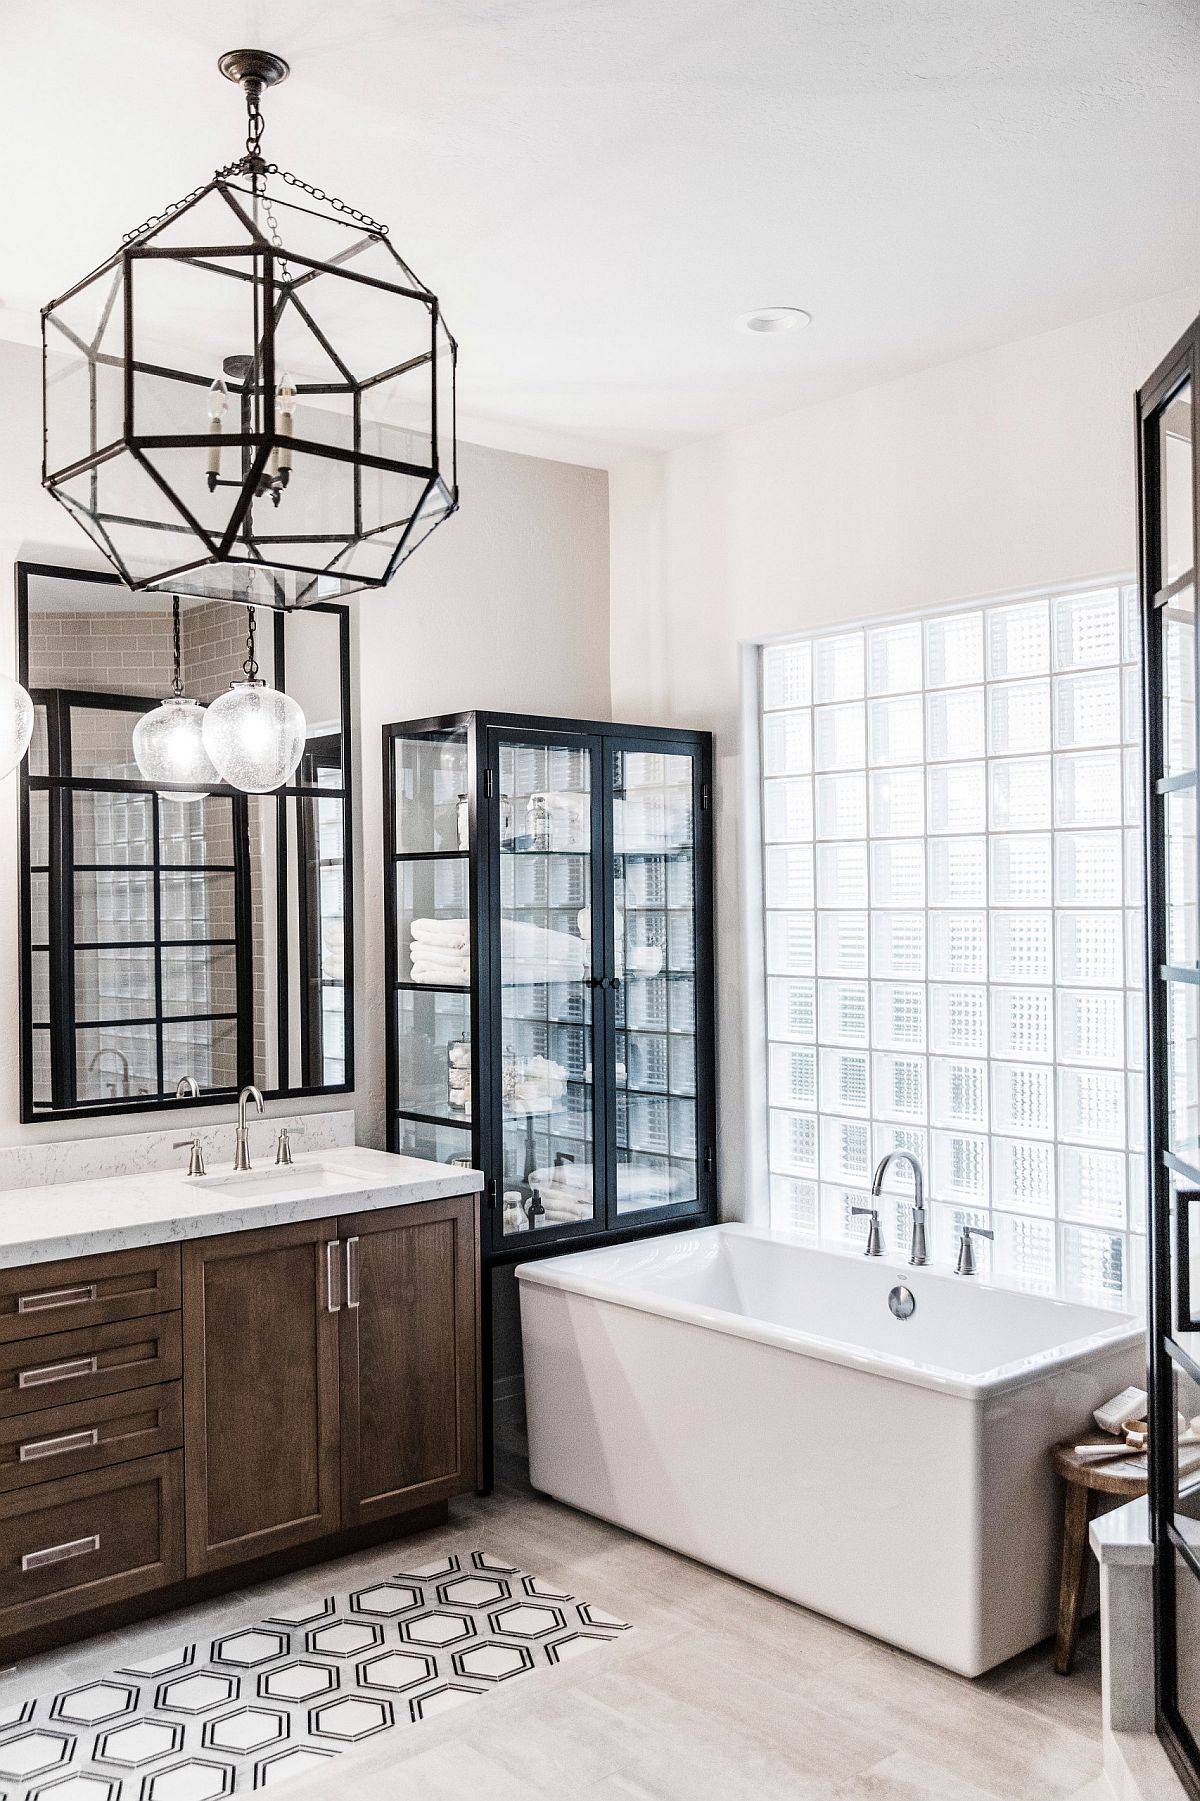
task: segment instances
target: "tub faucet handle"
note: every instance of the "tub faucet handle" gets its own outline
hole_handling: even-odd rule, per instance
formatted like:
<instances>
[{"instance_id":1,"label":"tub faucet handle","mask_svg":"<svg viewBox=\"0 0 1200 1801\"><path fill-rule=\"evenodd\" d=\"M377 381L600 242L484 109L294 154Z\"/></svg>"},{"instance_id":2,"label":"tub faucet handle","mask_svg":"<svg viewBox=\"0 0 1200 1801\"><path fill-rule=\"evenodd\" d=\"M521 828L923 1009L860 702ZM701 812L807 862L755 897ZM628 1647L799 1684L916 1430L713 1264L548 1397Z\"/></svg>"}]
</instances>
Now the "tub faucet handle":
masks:
<instances>
[{"instance_id":1,"label":"tub faucet handle","mask_svg":"<svg viewBox=\"0 0 1200 1801\"><path fill-rule=\"evenodd\" d=\"M883 1254L883 1245L879 1220L879 1209L867 1206L852 1206L851 1211L852 1216L869 1216L870 1220L864 1254L868 1257L877 1257Z\"/></svg>"},{"instance_id":2,"label":"tub faucet handle","mask_svg":"<svg viewBox=\"0 0 1200 1801\"><path fill-rule=\"evenodd\" d=\"M956 1267L956 1273L965 1276L973 1276L976 1272L972 1242L974 1238L994 1239L995 1235L993 1230L965 1223L961 1228L960 1242Z\"/></svg>"}]
</instances>

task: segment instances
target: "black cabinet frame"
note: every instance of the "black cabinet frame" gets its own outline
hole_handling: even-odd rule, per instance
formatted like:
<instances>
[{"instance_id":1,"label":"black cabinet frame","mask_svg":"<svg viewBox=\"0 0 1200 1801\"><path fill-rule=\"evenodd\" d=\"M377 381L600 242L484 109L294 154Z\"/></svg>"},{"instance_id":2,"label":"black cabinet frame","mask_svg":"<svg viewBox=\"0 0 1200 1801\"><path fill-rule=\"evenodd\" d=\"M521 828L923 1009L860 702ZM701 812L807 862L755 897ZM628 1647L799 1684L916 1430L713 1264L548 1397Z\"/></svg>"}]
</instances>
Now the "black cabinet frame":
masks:
<instances>
[{"instance_id":1,"label":"black cabinet frame","mask_svg":"<svg viewBox=\"0 0 1200 1801\"><path fill-rule=\"evenodd\" d=\"M487 1265L522 1262L600 1243L623 1242L653 1233L710 1223L717 1218L712 800L712 741L709 733L564 718L468 711L383 726L387 1141L391 1151L400 1146L400 1120L465 1129L467 1122L407 1107L398 1091L397 994L407 988L434 994L437 988L401 981L398 971L396 865L464 856L457 850L399 851L396 840L397 774L397 741L465 735L470 850L466 853L471 924L472 979L469 994L472 1059L471 1163L485 1174L481 1248ZM503 1238L501 1214L503 1182L502 1094L497 1072L502 1051L498 973L501 935L499 879L500 839L498 756L503 742L561 744L594 751L591 814L593 936L593 1068L607 1072L595 1082L594 1144L601 1216ZM617 1028L613 986L613 819L610 751L617 749L687 755L693 762L696 1053L697 1199L637 1212L635 1224L621 1224L616 1208L616 1134L611 1092Z\"/></svg>"},{"instance_id":2,"label":"black cabinet frame","mask_svg":"<svg viewBox=\"0 0 1200 1801\"><path fill-rule=\"evenodd\" d=\"M1158 1733L1189 1794L1200 1799L1200 1747L1179 1703L1178 1584L1192 1583L1191 1617L1200 1609L1200 1549L1176 1526L1176 1403L1173 1383L1177 1369L1200 1384L1200 1345L1187 1341L1200 1323L1200 1295L1191 1293L1188 1212L1200 1187L1200 1150L1194 1165L1171 1151L1167 982L1200 985L1200 965L1172 966L1168 953L1164 795L1184 790L1200 801L1197 775L1164 775L1164 676L1162 609L1190 589L1194 604L1200 516L1200 319L1195 322L1137 394L1139 570L1143 640L1143 710L1145 741L1145 863L1146 885L1150 1389L1150 1517L1154 1548L1154 1620L1156 1721ZM1160 420L1167 405L1191 383L1192 531L1190 569L1167 581L1162 531L1163 472L1160 466Z\"/></svg>"}]
</instances>

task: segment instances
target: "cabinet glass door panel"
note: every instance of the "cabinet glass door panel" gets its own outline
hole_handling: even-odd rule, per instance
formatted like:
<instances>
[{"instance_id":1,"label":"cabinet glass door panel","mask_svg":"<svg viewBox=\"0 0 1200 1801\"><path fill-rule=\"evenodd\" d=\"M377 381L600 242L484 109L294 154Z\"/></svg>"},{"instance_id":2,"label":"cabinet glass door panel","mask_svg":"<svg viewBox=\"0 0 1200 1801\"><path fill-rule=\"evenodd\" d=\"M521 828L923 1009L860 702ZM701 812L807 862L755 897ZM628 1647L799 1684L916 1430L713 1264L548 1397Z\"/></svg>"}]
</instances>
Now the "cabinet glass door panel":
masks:
<instances>
[{"instance_id":1,"label":"cabinet glass door panel","mask_svg":"<svg viewBox=\"0 0 1200 1801\"><path fill-rule=\"evenodd\" d=\"M698 1196L695 1004L696 920L693 757L689 754L611 747L608 754L612 795L614 972L616 976L615 1051L616 1214L619 1221L660 1208L694 1205Z\"/></svg>"},{"instance_id":2,"label":"cabinet glass door panel","mask_svg":"<svg viewBox=\"0 0 1200 1801\"><path fill-rule=\"evenodd\" d=\"M1193 431L1191 381L1185 381L1160 411L1158 419L1159 561L1160 586L1169 587L1193 574L1194 516Z\"/></svg>"},{"instance_id":3,"label":"cabinet glass door panel","mask_svg":"<svg viewBox=\"0 0 1200 1801\"><path fill-rule=\"evenodd\" d=\"M593 912L596 845L593 830L595 752L591 744L500 738L496 748L499 887L499 934L493 950L499 989L500 1118L502 1142L502 1235L592 1226L603 1216L603 1190L596 1164L597 979Z\"/></svg>"}]
</instances>

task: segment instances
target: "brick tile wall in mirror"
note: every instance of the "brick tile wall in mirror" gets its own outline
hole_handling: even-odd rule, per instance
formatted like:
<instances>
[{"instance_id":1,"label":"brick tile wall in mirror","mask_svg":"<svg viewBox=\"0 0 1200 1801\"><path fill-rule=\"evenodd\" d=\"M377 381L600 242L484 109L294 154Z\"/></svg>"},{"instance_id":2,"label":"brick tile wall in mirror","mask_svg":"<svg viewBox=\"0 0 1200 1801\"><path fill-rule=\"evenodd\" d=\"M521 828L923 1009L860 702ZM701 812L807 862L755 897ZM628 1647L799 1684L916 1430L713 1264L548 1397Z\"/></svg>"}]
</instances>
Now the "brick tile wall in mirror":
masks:
<instances>
[{"instance_id":1,"label":"brick tile wall in mirror","mask_svg":"<svg viewBox=\"0 0 1200 1801\"><path fill-rule=\"evenodd\" d=\"M851 1217L879 1157L893 1147L914 1150L928 1174L935 1260L951 1262L961 1221L992 1226L996 1242L979 1244L981 1268L1044 1291L1115 1306L1137 1303L1143 1289L1145 1232L1140 650L1136 590L1119 584L1043 594L821 633L762 647L760 690L772 1224L831 1242L859 1243L865 1222ZM882 1216L889 1247L907 1243L910 1191L894 1174ZM1195 892L1173 898L1194 914Z\"/></svg>"}]
</instances>

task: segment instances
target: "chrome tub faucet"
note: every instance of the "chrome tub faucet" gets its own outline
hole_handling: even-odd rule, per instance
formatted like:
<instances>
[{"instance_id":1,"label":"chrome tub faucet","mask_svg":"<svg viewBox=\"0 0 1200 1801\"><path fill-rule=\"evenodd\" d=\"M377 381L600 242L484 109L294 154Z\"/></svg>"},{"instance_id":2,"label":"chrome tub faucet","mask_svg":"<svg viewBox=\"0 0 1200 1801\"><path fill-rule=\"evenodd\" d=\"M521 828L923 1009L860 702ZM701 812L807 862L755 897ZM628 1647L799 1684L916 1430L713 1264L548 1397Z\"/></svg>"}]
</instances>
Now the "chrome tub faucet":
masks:
<instances>
[{"instance_id":1,"label":"chrome tub faucet","mask_svg":"<svg viewBox=\"0 0 1200 1801\"><path fill-rule=\"evenodd\" d=\"M876 1168L872 1184L872 1196L878 1199L882 1193L883 1179L890 1164L895 1161L907 1163L913 1171L914 1193L911 1249L908 1263L919 1268L927 1263L926 1219L927 1213L924 1192L924 1180L920 1163L912 1153L902 1150L894 1150L883 1157Z\"/></svg>"}]
</instances>

